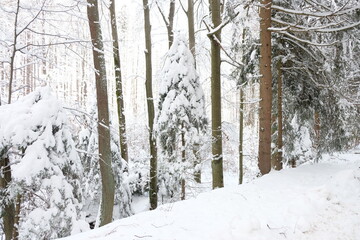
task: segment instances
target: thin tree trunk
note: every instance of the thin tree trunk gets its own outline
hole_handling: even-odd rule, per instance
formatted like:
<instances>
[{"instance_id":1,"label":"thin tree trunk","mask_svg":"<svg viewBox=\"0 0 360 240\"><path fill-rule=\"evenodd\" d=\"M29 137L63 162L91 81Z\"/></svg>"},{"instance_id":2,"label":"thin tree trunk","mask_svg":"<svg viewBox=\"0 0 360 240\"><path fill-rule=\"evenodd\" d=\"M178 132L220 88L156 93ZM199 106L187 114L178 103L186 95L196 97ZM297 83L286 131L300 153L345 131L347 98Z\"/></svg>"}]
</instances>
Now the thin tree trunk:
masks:
<instances>
[{"instance_id":1,"label":"thin tree trunk","mask_svg":"<svg viewBox=\"0 0 360 240\"><path fill-rule=\"evenodd\" d=\"M6 201L3 207L3 211L1 217L2 217L5 236L5 240L11 240L13 236L13 232L15 217L15 207L12 201ZM0 187L3 191L7 188L9 183L11 182L12 176L11 171L10 162L8 157L2 157L1 161L0 162L0 168L2 171L0 181ZM9 197L7 192L6 195L2 197Z\"/></svg>"},{"instance_id":2,"label":"thin tree trunk","mask_svg":"<svg viewBox=\"0 0 360 240\"><path fill-rule=\"evenodd\" d=\"M181 144L182 148L181 149L182 159L182 163L184 163L186 159L184 158L186 158L185 143L185 134L182 130L181 135ZM184 174L182 174L183 176L181 180L181 200L185 200L185 183Z\"/></svg>"},{"instance_id":3,"label":"thin tree trunk","mask_svg":"<svg viewBox=\"0 0 360 240\"><path fill-rule=\"evenodd\" d=\"M243 184L243 140L244 120L244 94L243 85L241 81L239 84L239 98L240 102L239 125L239 184ZM246 28L243 29L242 38L242 45L244 46L245 41L246 29ZM244 55L243 53L242 60L244 63ZM247 80L245 79L239 79L244 82ZM241 75L245 78L245 73Z\"/></svg>"},{"instance_id":4,"label":"thin tree trunk","mask_svg":"<svg viewBox=\"0 0 360 240\"><path fill-rule=\"evenodd\" d=\"M143 0L144 14L145 43L146 47L145 53L146 67L146 93L148 113L149 136L150 152L150 185L149 190L150 206L150 210L156 209L158 200L157 193L157 153L156 142L153 131L154 119L155 116L154 111L154 105L152 89L152 71L151 48L151 36L150 13L148 0Z\"/></svg>"},{"instance_id":5,"label":"thin tree trunk","mask_svg":"<svg viewBox=\"0 0 360 240\"><path fill-rule=\"evenodd\" d=\"M271 119L272 97L272 84L271 61L271 33L268 29L271 25L271 0L261 0L260 15L260 54L260 96L259 123L259 153L258 165L261 175L267 174L271 168Z\"/></svg>"},{"instance_id":6,"label":"thin tree trunk","mask_svg":"<svg viewBox=\"0 0 360 240\"><path fill-rule=\"evenodd\" d=\"M194 179L196 183L201 183L201 170L200 166L201 162L201 156L199 150L200 152L200 144L198 143L194 143L193 146L193 152L195 157L194 168Z\"/></svg>"},{"instance_id":7,"label":"thin tree trunk","mask_svg":"<svg viewBox=\"0 0 360 240\"><path fill-rule=\"evenodd\" d=\"M280 170L283 168L282 161L282 157L283 139L282 141L283 134L282 127L283 129L282 114L282 77L283 79L282 70L282 61L280 58L277 63L278 80L277 85L278 89L277 93L278 101L278 110L277 123L278 131L277 129L278 134L277 139L277 148L276 161L274 167L275 170Z\"/></svg>"},{"instance_id":8,"label":"thin tree trunk","mask_svg":"<svg viewBox=\"0 0 360 240\"><path fill-rule=\"evenodd\" d=\"M239 184L242 184L243 182L243 139L244 121L244 92L242 86L239 87L240 97L240 108L239 127Z\"/></svg>"},{"instance_id":9,"label":"thin tree trunk","mask_svg":"<svg viewBox=\"0 0 360 240\"><path fill-rule=\"evenodd\" d=\"M319 149L320 141L320 135L321 123L320 116L319 112L315 110L314 115L314 129L315 135L314 148L317 154L318 154ZM318 160L318 155L317 155L315 159L316 163Z\"/></svg>"},{"instance_id":10,"label":"thin tree trunk","mask_svg":"<svg viewBox=\"0 0 360 240\"><path fill-rule=\"evenodd\" d=\"M13 45L12 54L10 58L10 73L9 84L8 103L9 105L11 102L12 92L12 88L14 77L14 72L15 60L17 49L16 50L17 43L17 39L18 35L17 31L18 19L20 4L20 0L18 0L17 3L17 8L15 14L14 33Z\"/></svg>"},{"instance_id":11,"label":"thin tree trunk","mask_svg":"<svg viewBox=\"0 0 360 240\"><path fill-rule=\"evenodd\" d=\"M15 211L14 221L13 236L13 240L18 240L19 238L19 226L20 220L21 204L22 198L20 194L17 195Z\"/></svg>"},{"instance_id":12,"label":"thin tree trunk","mask_svg":"<svg viewBox=\"0 0 360 240\"><path fill-rule=\"evenodd\" d=\"M111 22L111 26L113 42L113 54L115 71L116 91L117 107L119 122L119 129L121 157L128 163L128 152L126 132L126 121L124 111L124 101L122 85L121 67L120 60L119 43L117 27L116 19L115 4L115 0L111 0L110 6Z\"/></svg>"},{"instance_id":13,"label":"thin tree trunk","mask_svg":"<svg viewBox=\"0 0 360 240\"><path fill-rule=\"evenodd\" d=\"M173 26L175 11L175 0L170 0L169 13L168 18L166 18L164 13L158 4L157 5L159 11L162 17L167 29L168 38L169 50L173 42L174 35L173 30Z\"/></svg>"},{"instance_id":14,"label":"thin tree trunk","mask_svg":"<svg viewBox=\"0 0 360 240\"><path fill-rule=\"evenodd\" d=\"M5 236L5 240L9 240L13 239L13 232L15 221L15 208L14 204L10 200L5 203L4 207L4 211L2 214L4 229ZM15 14L14 31L13 45L12 54L10 58L10 72L9 85L8 100L8 104L11 104L12 90L13 81L14 77L14 72L15 60L17 49L16 50L17 40L17 31L18 17L20 5L20 0L17 1L17 6ZM1 159L0 168L3 171L0 175L0 188L6 190L12 179L11 169L10 164L8 157L4 157L6 158Z\"/></svg>"},{"instance_id":15,"label":"thin tree trunk","mask_svg":"<svg viewBox=\"0 0 360 240\"><path fill-rule=\"evenodd\" d=\"M221 80L220 69L221 61L220 46L217 41L221 41L221 32L220 30L210 37L211 41L211 97L212 105L211 109L212 119L212 153L213 157L212 162L212 179L213 177L212 185L213 189L220 188L224 186L223 179L223 166L222 143L221 116ZM211 0L211 8L213 27L215 28L221 24L220 7L220 0Z\"/></svg>"},{"instance_id":16,"label":"thin tree trunk","mask_svg":"<svg viewBox=\"0 0 360 240\"><path fill-rule=\"evenodd\" d=\"M94 66L96 71L95 75L96 83L97 103L98 113L98 133L99 155L99 162L102 181L102 197L100 215L100 227L112 221L114 202L114 196L115 186L114 177L112 173L111 160L110 135L109 122L108 96L107 91L107 81L103 42L98 10L98 4L97 0L88 0L87 13L88 15L90 32L93 46L93 56Z\"/></svg>"}]
</instances>

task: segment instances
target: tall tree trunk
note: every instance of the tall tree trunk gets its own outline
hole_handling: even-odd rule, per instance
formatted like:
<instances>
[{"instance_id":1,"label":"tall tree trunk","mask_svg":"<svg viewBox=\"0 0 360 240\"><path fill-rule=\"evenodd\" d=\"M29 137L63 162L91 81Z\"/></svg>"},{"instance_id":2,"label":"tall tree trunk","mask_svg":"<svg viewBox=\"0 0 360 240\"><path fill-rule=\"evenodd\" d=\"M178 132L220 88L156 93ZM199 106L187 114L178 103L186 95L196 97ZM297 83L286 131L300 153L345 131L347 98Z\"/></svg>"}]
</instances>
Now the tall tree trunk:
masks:
<instances>
[{"instance_id":1,"label":"tall tree trunk","mask_svg":"<svg viewBox=\"0 0 360 240\"><path fill-rule=\"evenodd\" d=\"M259 123L259 138L258 165L261 175L267 174L271 168L271 119L272 97L272 83L271 60L271 33L268 29L271 25L271 0L261 0L260 15L260 54L260 96Z\"/></svg>"},{"instance_id":2,"label":"tall tree trunk","mask_svg":"<svg viewBox=\"0 0 360 240\"><path fill-rule=\"evenodd\" d=\"M221 77L220 73L221 57L220 50L221 32L220 30L210 37L211 43L211 97L212 105L211 109L212 119L212 153L213 157L212 162L212 179L213 177L212 185L213 189L220 188L224 186L223 179L223 166L222 143L221 114ZM213 26L215 28L221 24L220 5L220 0L211 0L211 11Z\"/></svg>"},{"instance_id":3,"label":"tall tree trunk","mask_svg":"<svg viewBox=\"0 0 360 240\"><path fill-rule=\"evenodd\" d=\"M239 184L242 184L243 182L243 139L244 121L244 92L242 86L239 86L240 98L240 108L239 127Z\"/></svg>"},{"instance_id":4,"label":"tall tree trunk","mask_svg":"<svg viewBox=\"0 0 360 240\"><path fill-rule=\"evenodd\" d=\"M239 86L239 98L240 102L239 117L239 184L243 184L243 140L244 120L244 97L243 82L244 84L246 80L245 78L245 74L242 74L242 75L244 79L240 79ZM246 30L246 28L243 29L242 38L242 44L244 47L245 42ZM244 53L242 57L242 62L244 62Z\"/></svg>"},{"instance_id":5,"label":"tall tree trunk","mask_svg":"<svg viewBox=\"0 0 360 240\"><path fill-rule=\"evenodd\" d=\"M173 27L175 11L175 0L170 0L169 15L168 19L169 23L167 27L168 32L168 36L169 48L171 47L173 42L174 36Z\"/></svg>"},{"instance_id":6,"label":"tall tree trunk","mask_svg":"<svg viewBox=\"0 0 360 240\"><path fill-rule=\"evenodd\" d=\"M188 24L189 44L189 48L194 58L195 69L196 67L196 63L195 34L194 13L194 1L192 0L188 0L188 9L186 13L188 20ZM194 179L197 183L201 183L201 170L199 166L201 162L199 151L200 145L199 143L194 143L193 146L193 150L195 158L194 165L195 169L194 174Z\"/></svg>"},{"instance_id":7,"label":"tall tree trunk","mask_svg":"<svg viewBox=\"0 0 360 240\"><path fill-rule=\"evenodd\" d=\"M145 53L146 67L146 93L148 113L149 136L150 152L150 187L149 191L150 205L150 210L156 209L158 200L157 193L157 153L156 142L153 131L154 119L155 116L154 111L154 105L152 89L152 71L151 48L151 36L150 13L148 0L143 0L144 14L145 43L146 47Z\"/></svg>"},{"instance_id":8,"label":"tall tree trunk","mask_svg":"<svg viewBox=\"0 0 360 240\"><path fill-rule=\"evenodd\" d=\"M111 22L111 26L113 42L113 54L115 71L116 91L117 107L119 122L119 129L121 157L128 163L128 152L126 132L126 121L124 113L124 101L122 85L121 67L120 60L119 43L117 27L116 19L115 4L115 0L111 0L110 7Z\"/></svg>"},{"instance_id":9,"label":"tall tree trunk","mask_svg":"<svg viewBox=\"0 0 360 240\"><path fill-rule=\"evenodd\" d=\"M282 80L283 76L282 69L282 61L280 58L277 63L278 80L277 85L278 110L277 121L277 133L278 131L277 140L277 148L276 159L274 167L275 170L280 170L283 168L282 161L283 139L282 141L283 136L283 132L282 130L283 126L282 117Z\"/></svg>"},{"instance_id":10,"label":"tall tree trunk","mask_svg":"<svg viewBox=\"0 0 360 240\"><path fill-rule=\"evenodd\" d=\"M20 6L20 0L17 0L17 5L15 14L14 31L13 45L12 49L12 53L10 59L10 71L9 84L8 103L9 104L11 103L12 91L13 82L14 78L15 64L15 60L17 49L17 42L18 34L17 30L18 22L18 18Z\"/></svg>"},{"instance_id":11,"label":"tall tree trunk","mask_svg":"<svg viewBox=\"0 0 360 240\"><path fill-rule=\"evenodd\" d=\"M13 232L15 217L15 207L12 201L6 201L3 207L3 211L1 217L2 217L5 236L5 240L11 240L13 236ZM1 172L0 181L0 188L2 191L6 191L8 185L11 181L12 177L10 163L9 158L6 156L0 156L1 157L0 162L0 168ZM5 198L9 197L7 192L5 192Z\"/></svg>"},{"instance_id":12,"label":"tall tree trunk","mask_svg":"<svg viewBox=\"0 0 360 240\"><path fill-rule=\"evenodd\" d=\"M195 41L195 33L194 14L194 1L192 0L188 0L188 9L186 13L187 14L188 22L189 43L189 47L192 54L194 58L195 66L196 64L196 60Z\"/></svg>"},{"instance_id":13,"label":"tall tree trunk","mask_svg":"<svg viewBox=\"0 0 360 240\"><path fill-rule=\"evenodd\" d=\"M97 0L87 0L88 4L87 8L87 12L91 37L93 48L93 58L95 71L98 116L98 133L99 155L99 162L102 181L102 197L100 215L100 227L112 221L114 202L114 198L115 186L114 177L112 173L111 160L110 135L109 122L108 96L107 91L107 86L106 67L102 37L101 27L99 17Z\"/></svg>"}]
</instances>

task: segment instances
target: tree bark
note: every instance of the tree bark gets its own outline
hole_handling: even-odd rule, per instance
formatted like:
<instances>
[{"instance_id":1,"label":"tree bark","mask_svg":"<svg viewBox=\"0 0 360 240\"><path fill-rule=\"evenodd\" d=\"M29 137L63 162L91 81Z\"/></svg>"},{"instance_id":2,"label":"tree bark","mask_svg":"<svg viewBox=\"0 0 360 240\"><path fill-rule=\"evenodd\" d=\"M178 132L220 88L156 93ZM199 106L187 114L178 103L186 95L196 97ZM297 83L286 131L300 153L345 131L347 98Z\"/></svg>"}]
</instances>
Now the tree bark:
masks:
<instances>
[{"instance_id":1,"label":"tree bark","mask_svg":"<svg viewBox=\"0 0 360 240\"><path fill-rule=\"evenodd\" d=\"M157 208L158 195L157 197L157 153L156 142L153 131L154 119L155 116L154 111L154 105L152 87L152 71L151 48L151 36L150 13L148 0L143 0L144 14L145 43L146 48L145 52L146 70L146 93L148 113L149 136L150 152L150 185L149 189L150 207L150 211Z\"/></svg>"},{"instance_id":2,"label":"tree bark","mask_svg":"<svg viewBox=\"0 0 360 240\"><path fill-rule=\"evenodd\" d=\"M17 5L15 14L14 31L14 37L13 41L12 54L10 58L10 72L9 85L8 100L8 104L12 103L11 102L12 92L12 88L14 76L14 72L15 60L17 50L16 45L17 47L17 40L18 34L17 32L18 18L20 6L20 0L17 0Z\"/></svg>"},{"instance_id":3,"label":"tree bark","mask_svg":"<svg viewBox=\"0 0 360 240\"><path fill-rule=\"evenodd\" d=\"M242 184L243 182L243 138L244 120L244 92L242 86L239 86L240 98L240 108L239 127L239 184Z\"/></svg>"},{"instance_id":4,"label":"tree bark","mask_svg":"<svg viewBox=\"0 0 360 240\"><path fill-rule=\"evenodd\" d=\"M164 13L158 4L157 5L159 11L162 17L167 29L168 38L168 42L169 48L169 50L173 42L174 35L173 31L173 27L175 11L175 0L170 0L169 13L168 18L166 18Z\"/></svg>"},{"instance_id":5,"label":"tree bark","mask_svg":"<svg viewBox=\"0 0 360 240\"><path fill-rule=\"evenodd\" d=\"M212 119L212 153L213 157L212 162L212 185L213 189L220 188L224 186L223 179L223 166L222 143L221 114L221 80L220 69L221 61L220 46L218 41L221 41L221 32L219 29L214 35L210 36L211 44L211 97L212 105L211 109ZM211 8L213 27L215 28L221 24L220 5L220 0L211 0Z\"/></svg>"},{"instance_id":6,"label":"tree bark","mask_svg":"<svg viewBox=\"0 0 360 240\"><path fill-rule=\"evenodd\" d=\"M315 110L314 115L314 128L315 138L314 143L313 145L316 152L317 154L319 150L320 141L320 137L321 123L320 116L319 112ZM318 160L316 157L315 161L317 162Z\"/></svg>"},{"instance_id":7,"label":"tree bark","mask_svg":"<svg viewBox=\"0 0 360 240\"><path fill-rule=\"evenodd\" d=\"M114 196L115 186L114 177L112 173L111 160L110 135L109 122L108 96L107 91L107 84L106 69L103 44L102 39L102 34L98 10L98 4L97 0L87 0L88 4L87 9L87 13L89 21L89 26L93 48L93 55L94 67L96 71L95 75L96 83L97 104L98 114L98 133L99 155L99 162L102 181L102 197L100 213L100 227L112 221L114 202Z\"/></svg>"},{"instance_id":8,"label":"tree bark","mask_svg":"<svg viewBox=\"0 0 360 240\"><path fill-rule=\"evenodd\" d=\"M18 240L19 238L19 226L20 220L21 204L22 198L20 194L17 195L15 210L14 219L13 237L13 240Z\"/></svg>"},{"instance_id":9,"label":"tree bark","mask_svg":"<svg viewBox=\"0 0 360 240\"><path fill-rule=\"evenodd\" d=\"M183 130L181 133L181 143L182 147L181 149L182 163L184 163L186 159L185 160L186 156L185 145L186 144L185 139L185 134ZM185 187L185 183L184 174L182 174L181 185L181 200L185 200L185 196L186 192L185 193L186 188Z\"/></svg>"},{"instance_id":10,"label":"tree bark","mask_svg":"<svg viewBox=\"0 0 360 240\"><path fill-rule=\"evenodd\" d=\"M188 0L188 9L186 15L187 13L188 23L189 42L189 47L192 54L194 58L195 66L196 64L196 60L195 41L195 36L194 11L194 1L192 0Z\"/></svg>"},{"instance_id":11,"label":"tree bark","mask_svg":"<svg viewBox=\"0 0 360 240\"><path fill-rule=\"evenodd\" d=\"M174 37L173 27L175 11L175 0L170 0L169 14L168 21L169 19L169 23L167 27L168 33L169 48L169 50L172 45Z\"/></svg>"},{"instance_id":12,"label":"tree bark","mask_svg":"<svg viewBox=\"0 0 360 240\"><path fill-rule=\"evenodd\" d=\"M282 161L282 157L283 139L282 141L283 136L283 132L282 127L283 129L282 112L282 80L283 76L282 69L282 61L280 58L277 63L278 80L277 85L278 91L277 89L278 105L277 125L278 131L277 129L278 134L277 139L277 148L276 161L274 167L275 170L281 170L283 167Z\"/></svg>"},{"instance_id":13,"label":"tree bark","mask_svg":"<svg viewBox=\"0 0 360 240\"><path fill-rule=\"evenodd\" d=\"M5 240L11 240L13 236L13 232L15 217L15 207L12 201L6 201L4 205L3 206L3 211L2 216L5 236ZM2 172L0 180L0 189L5 192L8 186L8 185L11 181L12 176L11 171L10 162L8 158L9 157L2 157L1 161L0 162L0 168ZM6 191L4 197L8 197L8 193Z\"/></svg>"},{"instance_id":14,"label":"tree bark","mask_svg":"<svg viewBox=\"0 0 360 240\"><path fill-rule=\"evenodd\" d=\"M188 24L189 44L189 48L194 58L195 69L196 67L196 55L195 34L194 13L194 1L192 0L188 0L188 9L186 13L188 20ZM197 183L201 183L201 169L198 167L201 162L199 151L200 144L198 143L194 143L193 146L193 150L195 158L194 166L195 168L194 175L194 179Z\"/></svg>"},{"instance_id":15,"label":"tree bark","mask_svg":"<svg viewBox=\"0 0 360 240\"><path fill-rule=\"evenodd\" d=\"M259 123L259 137L258 166L261 174L263 175L268 173L271 169L271 125L272 91L272 83L271 60L271 33L268 29L271 25L271 0L261 0L261 4L259 16L260 16L260 76L260 96Z\"/></svg>"},{"instance_id":16,"label":"tree bark","mask_svg":"<svg viewBox=\"0 0 360 240\"><path fill-rule=\"evenodd\" d=\"M124 101L122 84L121 65L120 60L119 43L116 18L115 4L115 0L112 0L110 4L111 26L112 35L113 41L113 53L115 72L116 91L117 107L118 116L119 124L119 130L121 157L128 163L128 152L126 132L126 121L124 111Z\"/></svg>"}]
</instances>

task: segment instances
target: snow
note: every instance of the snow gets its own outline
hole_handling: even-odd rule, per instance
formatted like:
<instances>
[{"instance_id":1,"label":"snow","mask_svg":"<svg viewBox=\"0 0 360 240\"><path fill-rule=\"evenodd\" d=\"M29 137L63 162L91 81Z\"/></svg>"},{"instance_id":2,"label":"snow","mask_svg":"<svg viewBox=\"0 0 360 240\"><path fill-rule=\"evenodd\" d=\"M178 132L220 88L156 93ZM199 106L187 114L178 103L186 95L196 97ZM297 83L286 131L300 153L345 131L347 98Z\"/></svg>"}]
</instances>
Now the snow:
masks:
<instances>
[{"instance_id":1,"label":"snow","mask_svg":"<svg viewBox=\"0 0 360 240\"><path fill-rule=\"evenodd\" d=\"M14 202L14 196L21 196L21 215L19 225L19 239L51 239L88 230L89 228L80 212L82 206L80 197L82 194L78 178L82 175L82 167L78 156L75 150L75 145L71 136L69 123L62 105L52 93L48 86L37 90L11 104L0 106L0 152L9 158L11 166L12 179L7 188L11 194L1 196L1 204L8 199Z\"/></svg>"},{"instance_id":2,"label":"snow","mask_svg":"<svg viewBox=\"0 0 360 240\"><path fill-rule=\"evenodd\" d=\"M360 155L355 151L344 155L327 156L321 163L313 165L306 164L294 169L286 169L279 172L273 171L269 174L257 179L250 183L238 186L231 186L201 194L194 199L163 205L153 211L144 212L125 219L119 220L100 228L63 239L70 240L103 239L105 240L120 239L187 240L196 239L219 240L244 239L249 240L294 239L299 240L303 239L312 240L324 239L329 240L342 239L360 239Z\"/></svg>"}]
</instances>

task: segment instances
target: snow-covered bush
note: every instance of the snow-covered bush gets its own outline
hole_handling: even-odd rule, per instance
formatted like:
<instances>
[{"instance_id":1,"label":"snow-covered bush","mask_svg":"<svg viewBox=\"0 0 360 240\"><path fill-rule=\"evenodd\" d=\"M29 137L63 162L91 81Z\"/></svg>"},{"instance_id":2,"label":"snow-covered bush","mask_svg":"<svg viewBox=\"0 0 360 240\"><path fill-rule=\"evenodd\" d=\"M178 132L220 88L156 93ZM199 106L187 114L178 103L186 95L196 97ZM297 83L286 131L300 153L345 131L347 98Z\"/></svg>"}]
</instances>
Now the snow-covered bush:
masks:
<instances>
[{"instance_id":1,"label":"snow-covered bush","mask_svg":"<svg viewBox=\"0 0 360 240\"><path fill-rule=\"evenodd\" d=\"M88 226L82 218L82 190L80 183L82 168L68 125L67 117L61 104L51 92L49 88L41 88L12 104L0 106L0 150L3 154L0 159L9 158L12 175L12 179L6 190L6 198L0 199L3 201L20 202L19 239L48 239L66 236L81 231L87 230ZM4 207L4 202L1 203L0 208Z\"/></svg>"}]
</instances>

